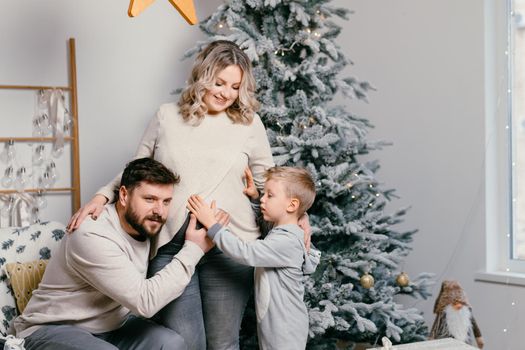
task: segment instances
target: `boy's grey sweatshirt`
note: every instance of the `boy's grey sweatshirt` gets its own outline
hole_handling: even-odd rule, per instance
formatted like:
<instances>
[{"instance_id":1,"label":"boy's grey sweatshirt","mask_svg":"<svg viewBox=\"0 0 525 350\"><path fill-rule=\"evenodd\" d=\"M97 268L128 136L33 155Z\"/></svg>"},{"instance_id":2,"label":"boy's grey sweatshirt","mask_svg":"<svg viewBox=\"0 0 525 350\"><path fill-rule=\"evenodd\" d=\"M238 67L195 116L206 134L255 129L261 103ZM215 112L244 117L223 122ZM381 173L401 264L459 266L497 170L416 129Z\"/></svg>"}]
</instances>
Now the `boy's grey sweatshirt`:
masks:
<instances>
[{"instance_id":1,"label":"boy's grey sweatshirt","mask_svg":"<svg viewBox=\"0 0 525 350\"><path fill-rule=\"evenodd\" d=\"M218 223L208 229L208 235L226 255L243 264L255 267L255 295L259 345L260 349L267 350L294 350L305 349L308 335L309 322L307 310L303 300L304 294L304 275L313 273L319 261L320 253L313 249L307 254L304 244L304 232L299 226L291 224L274 227L263 240L247 242L241 240L227 229Z\"/></svg>"}]
</instances>

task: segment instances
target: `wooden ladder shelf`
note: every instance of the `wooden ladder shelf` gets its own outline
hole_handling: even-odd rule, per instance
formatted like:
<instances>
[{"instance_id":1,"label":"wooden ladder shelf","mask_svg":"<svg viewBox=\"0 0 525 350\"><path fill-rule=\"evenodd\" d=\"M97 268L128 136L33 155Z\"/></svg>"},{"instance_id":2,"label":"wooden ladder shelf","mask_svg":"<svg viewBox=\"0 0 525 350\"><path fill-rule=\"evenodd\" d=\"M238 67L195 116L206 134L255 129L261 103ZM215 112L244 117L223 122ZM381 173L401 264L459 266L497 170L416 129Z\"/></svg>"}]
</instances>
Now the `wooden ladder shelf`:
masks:
<instances>
[{"instance_id":1,"label":"wooden ladder shelf","mask_svg":"<svg viewBox=\"0 0 525 350\"><path fill-rule=\"evenodd\" d=\"M58 89L70 92L70 113L72 121L71 133L71 137L64 137L64 141L70 142L71 146L72 169L71 176L71 187L53 188L46 189L34 188L24 189L24 192L71 192L72 196L72 213L76 212L80 207L80 179L78 125L77 83L76 68L76 62L75 39L70 37L69 42L69 86L44 86L22 85L0 85L0 89L19 90L39 90ZM0 142L6 142L10 141L21 142L54 142L55 137L0 137ZM0 190L0 194L10 194L17 193L17 190Z\"/></svg>"}]
</instances>

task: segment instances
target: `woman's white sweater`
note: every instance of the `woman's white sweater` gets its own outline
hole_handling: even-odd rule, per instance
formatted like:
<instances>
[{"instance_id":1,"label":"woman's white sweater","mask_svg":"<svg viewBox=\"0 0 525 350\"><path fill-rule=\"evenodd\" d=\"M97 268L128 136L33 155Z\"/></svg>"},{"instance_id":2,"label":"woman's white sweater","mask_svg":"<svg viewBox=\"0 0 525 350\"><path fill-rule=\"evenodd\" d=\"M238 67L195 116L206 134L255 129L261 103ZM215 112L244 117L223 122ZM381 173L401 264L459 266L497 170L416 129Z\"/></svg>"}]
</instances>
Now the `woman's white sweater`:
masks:
<instances>
[{"instance_id":1,"label":"woman's white sweater","mask_svg":"<svg viewBox=\"0 0 525 350\"><path fill-rule=\"evenodd\" d=\"M169 242L182 225L188 213L186 206L188 197L193 194L200 195L208 201L216 200L217 206L230 214L231 218L229 227L233 233L242 239L248 241L257 239L260 235L248 197L243 194L244 184L243 178L244 170L249 165L257 187L262 188L264 183L264 171L274 165L265 129L257 114L250 125L234 124L224 112L216 115L207 115L198 126L184 121L175 103L162 105L150 122L139 145L135 158L151 157L161 162L181 177L180 183L175 185L173 199L167 223L154 244L153 255L160 246ZM119 187L121 173L115 179L97 192L112 200L114 196L114 190Z\"/></svg>"}]
</instances>

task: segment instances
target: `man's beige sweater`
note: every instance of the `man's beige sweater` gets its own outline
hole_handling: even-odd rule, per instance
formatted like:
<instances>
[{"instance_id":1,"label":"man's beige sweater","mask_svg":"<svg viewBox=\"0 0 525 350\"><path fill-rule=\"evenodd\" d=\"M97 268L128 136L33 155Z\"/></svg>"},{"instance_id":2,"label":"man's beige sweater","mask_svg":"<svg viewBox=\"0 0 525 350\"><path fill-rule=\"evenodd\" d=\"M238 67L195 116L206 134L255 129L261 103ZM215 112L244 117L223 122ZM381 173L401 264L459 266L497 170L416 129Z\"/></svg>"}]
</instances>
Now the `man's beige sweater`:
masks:
<instances>
[{"instance_id":1,"label":"man's beige sweater","mask_svg":"<svg viewBox=\"0 0 525 350\"><path fill-rule=\"evenodd\" d=\"M182 293L189 282L197 264L204 253L196 244L187 241L182 249L166 267L150 278L146 280L150 241L141 242L134 239L122 229L117 212L114 205L107 205L97 221L87 218L75 232L64 237L59 248L53 255L46 269L43 279L23 313L14 322L17 337L25 337L37 330L39 326L49 323L75 325L96 334L120 328L130 313L145 317L150 317Z\"/></svg>"}]
</instances>

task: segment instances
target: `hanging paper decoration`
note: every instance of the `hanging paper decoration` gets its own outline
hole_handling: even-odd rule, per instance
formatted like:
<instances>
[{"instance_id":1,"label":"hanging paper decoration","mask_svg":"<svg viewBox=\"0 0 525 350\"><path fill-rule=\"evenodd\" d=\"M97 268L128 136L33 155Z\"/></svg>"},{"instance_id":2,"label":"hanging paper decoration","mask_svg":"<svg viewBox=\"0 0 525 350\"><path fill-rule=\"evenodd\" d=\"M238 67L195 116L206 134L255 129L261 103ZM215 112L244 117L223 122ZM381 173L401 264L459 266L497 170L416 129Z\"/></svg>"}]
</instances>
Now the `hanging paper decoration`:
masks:
<instances>
[{"instance_id":1,"label":"hanging paper decoration","mask_svg":"<svg viewBox=\"0 0 525 350\"><path fill-rule=\"evenodd\" d=\"M40 117L39 127L45 129L50 129L50 130L55 138L53 145L52 153L55 158L58 158L63 153L64 143L64 131L66 123L66 119L67 109L65 103L65 98L62 90L58 89L44 90L39 96L38 106L41 109L47 110L49 114L45 113Z\"/></svg>"},{"instance_id":2,"label":"hanging paper decoration","mask_svg":"<svg viewBox=\"0 0 525 350\"><path fill-rule=\"evenodd\" d=\"M15 195L0 195L0 228L16 226L26 226L35 223L39 221L38 214L38 210L34 210L35 206L34 201L34 197L28 193L18 193Z\"/></svg>"}]
</instances>

